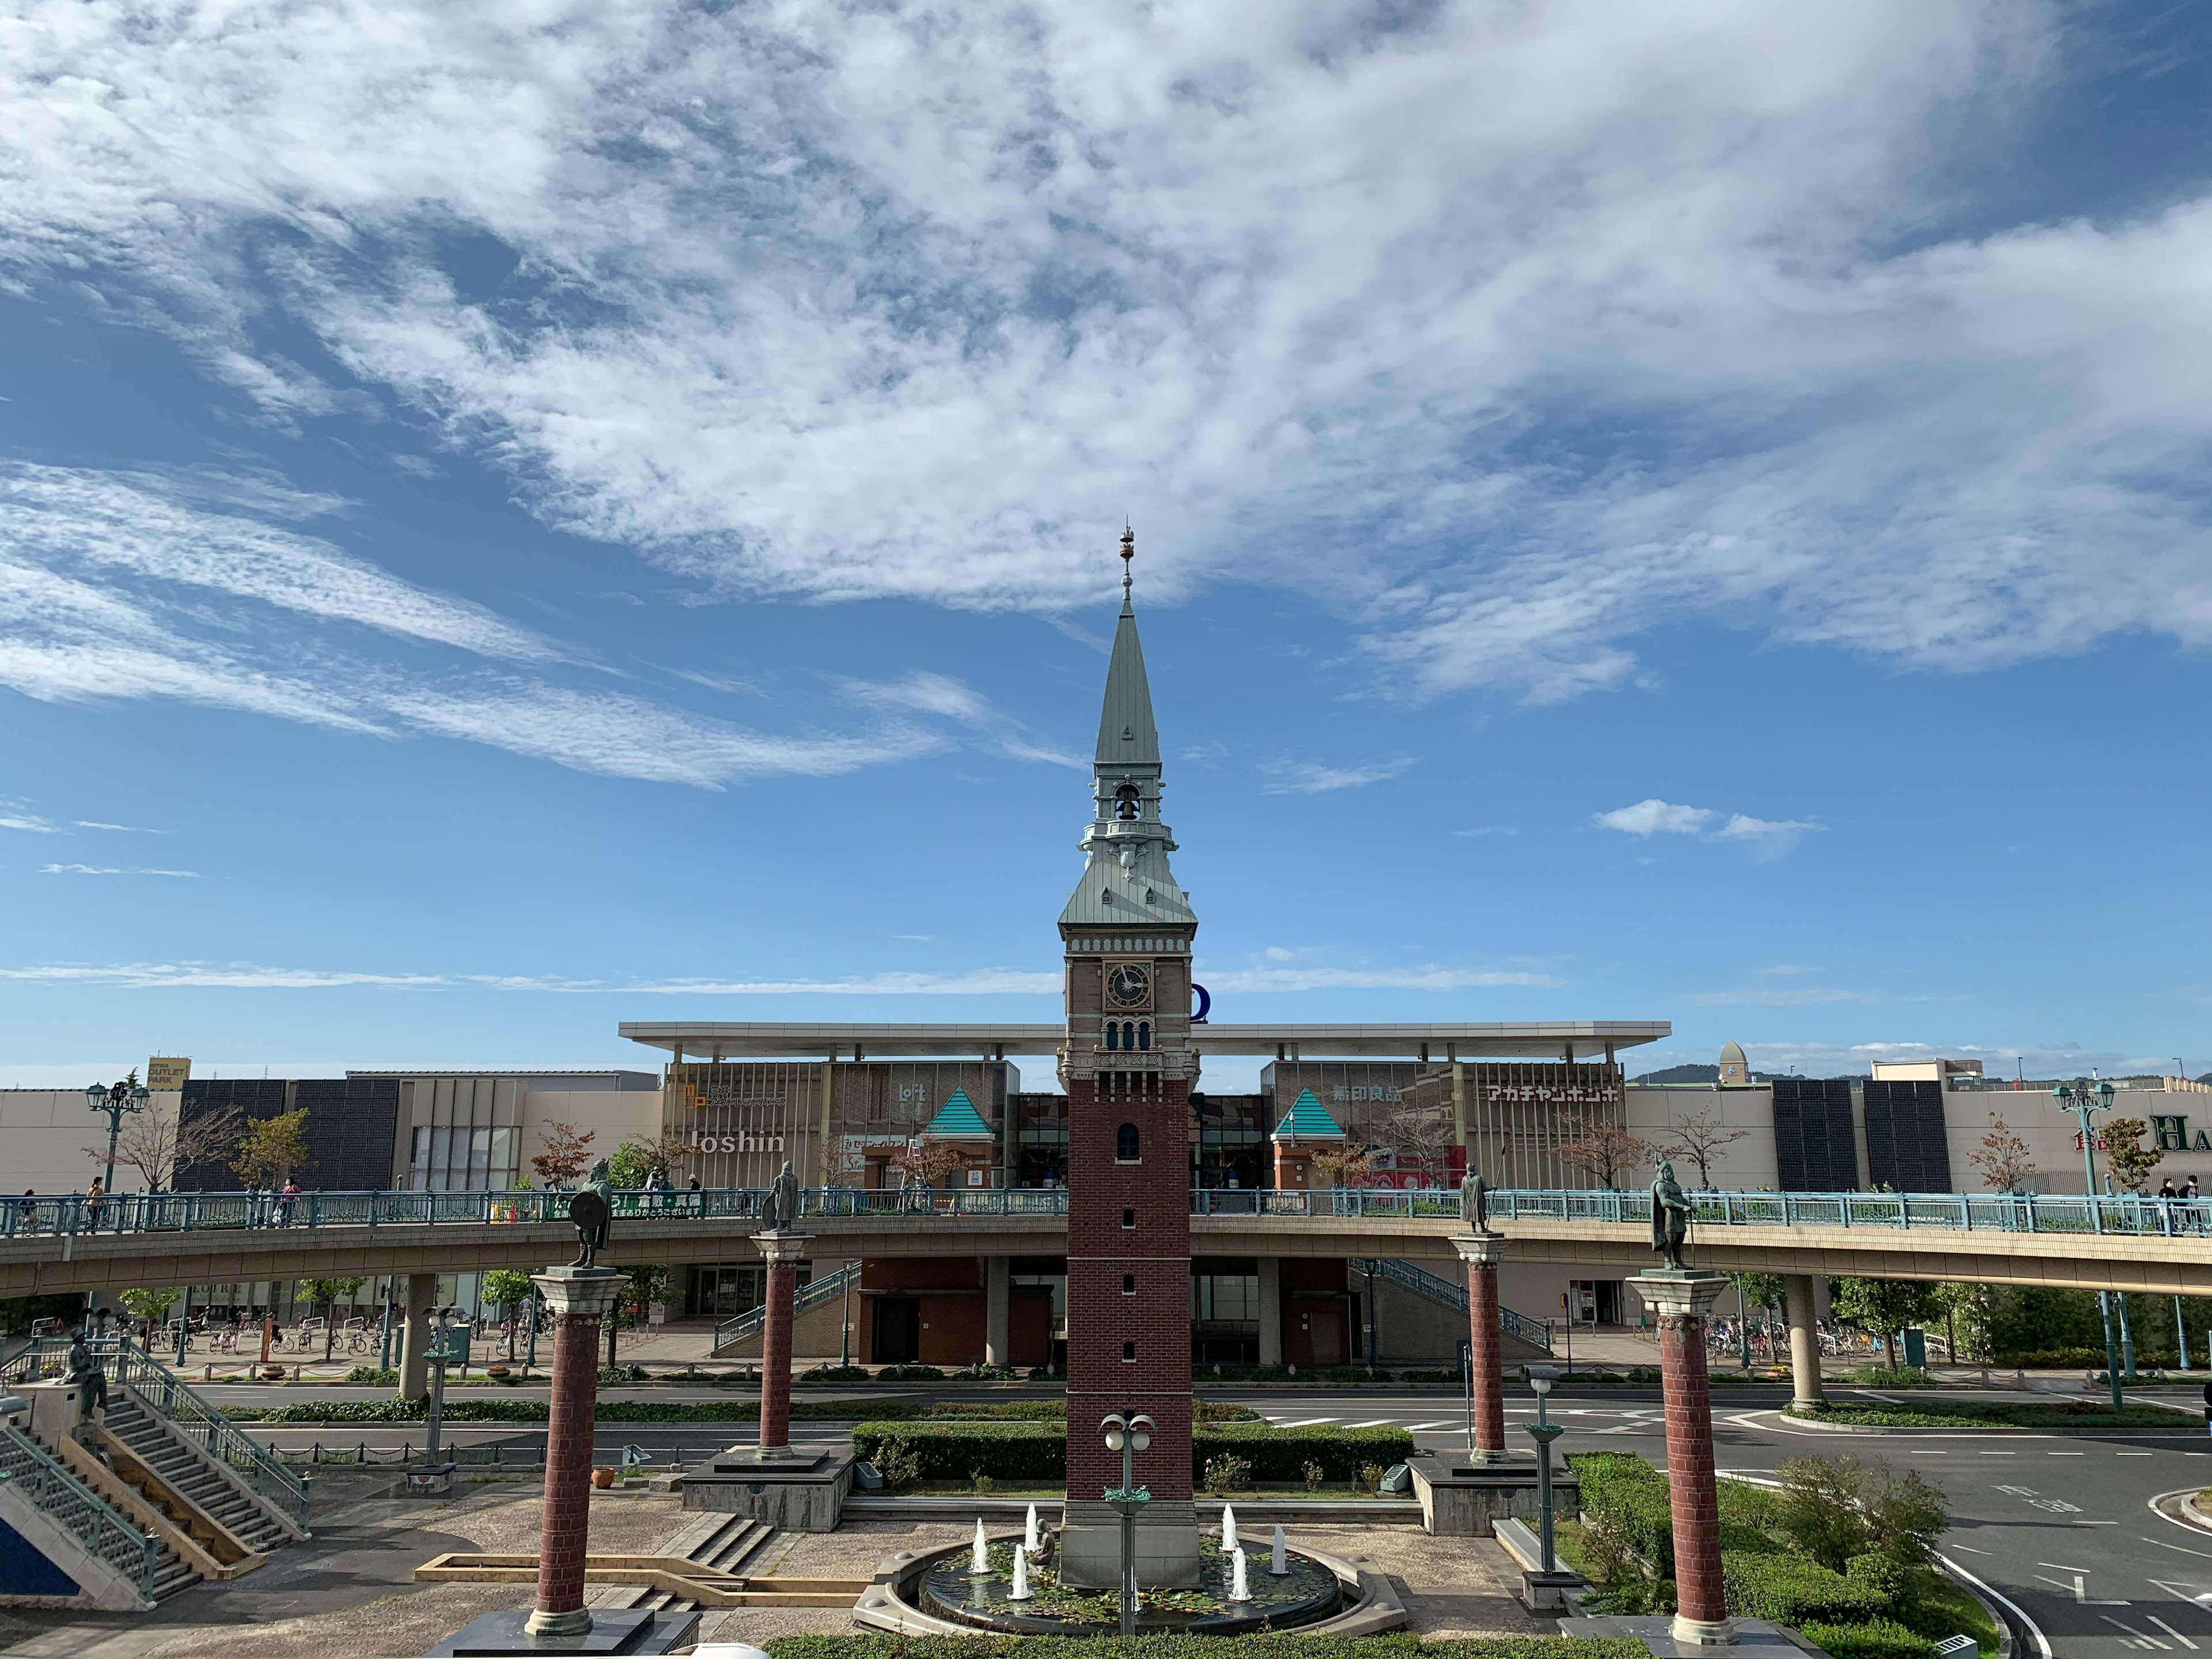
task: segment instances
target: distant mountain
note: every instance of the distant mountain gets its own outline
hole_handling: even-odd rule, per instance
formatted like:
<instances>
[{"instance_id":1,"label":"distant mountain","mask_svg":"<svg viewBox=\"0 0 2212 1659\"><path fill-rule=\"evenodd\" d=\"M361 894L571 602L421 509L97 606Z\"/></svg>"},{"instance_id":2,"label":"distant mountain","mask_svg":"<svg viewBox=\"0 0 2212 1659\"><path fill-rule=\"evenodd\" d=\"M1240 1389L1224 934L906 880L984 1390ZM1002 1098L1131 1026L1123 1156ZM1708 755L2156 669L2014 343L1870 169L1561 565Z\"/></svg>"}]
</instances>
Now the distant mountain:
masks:
<instances>
[{"instance_id":1,"label":"distant mountain","mask_svg":"<svg viewBox=\"0 0 2212 1659\"><path fill-rule=\"evenodd\" d=\"M1719 1067L1716 1065L1685 1064L1640 1075L1629 1079L1631 1083L1640 1085L1693 1084L1711 1084L1719 1081Z\"/></svg>"}]
</instances>

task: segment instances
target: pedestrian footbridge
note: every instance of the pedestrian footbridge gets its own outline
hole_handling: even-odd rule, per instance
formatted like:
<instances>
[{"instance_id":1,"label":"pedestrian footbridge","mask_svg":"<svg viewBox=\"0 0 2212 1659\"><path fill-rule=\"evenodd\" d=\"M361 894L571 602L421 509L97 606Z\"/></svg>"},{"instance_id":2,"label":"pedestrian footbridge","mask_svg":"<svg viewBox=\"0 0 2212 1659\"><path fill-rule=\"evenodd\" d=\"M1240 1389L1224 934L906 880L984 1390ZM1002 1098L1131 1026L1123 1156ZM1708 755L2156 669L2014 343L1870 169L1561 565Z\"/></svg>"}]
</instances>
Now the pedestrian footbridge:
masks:
<instances>
[{"instance_id":1,"label":"pedestrian footbridge","mask_svg":"<svg viewBox=\"0 0 2212 1659\"><path fill-rule=\"evenodd\" d=\"M128 1194L106 1199L35 1196L0 1200L0 1297L161 1284L224 1284L358 1274L418 1274L539 1267L574 1250L565 1191L447 1192L306 1193L289 1203L265 1194ZM2191 1295L2212 1294L2212 1202L2107 1197L1742 1192L1696 1194L1689 1249L1695 1264L1725 1271L1953 1280ZM1457 1191L1363 1188L1305 1192L1192 1189L1191 1249L1198 1255L1371 1257L1455 1264L1453 1237L1467 1232ZM1052 1255L1065 1252L1066 1189L826 1189L804 1193L800 1222L818 1261L952 1255ZM1644 1192L1503 1190L1488 1194L1487 1224L1507 1239L1508 1260L1586 1269L1585 1277L1622 1277L1650 1265L1650 1198ZM613 1265L741 1261L751 1253L763 1189L617 1193L609 1261Z\"/></svg>"}]
</instances>

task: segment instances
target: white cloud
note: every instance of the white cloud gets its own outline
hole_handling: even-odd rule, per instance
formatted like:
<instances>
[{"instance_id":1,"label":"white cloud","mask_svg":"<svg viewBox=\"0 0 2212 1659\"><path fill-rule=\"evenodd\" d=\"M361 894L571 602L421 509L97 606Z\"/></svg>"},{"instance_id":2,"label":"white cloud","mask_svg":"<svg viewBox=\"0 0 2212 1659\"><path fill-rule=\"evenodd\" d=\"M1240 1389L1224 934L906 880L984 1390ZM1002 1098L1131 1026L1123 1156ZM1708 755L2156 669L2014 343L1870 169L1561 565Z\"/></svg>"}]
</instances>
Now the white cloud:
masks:
<instances>
[{"instance_id":1,"label":"white cloud","mask_svg":"<svg viewBox=\"0 0 2212 1659\"><path fill-rule=\"evenodd\" d=\"M1220 577L1297 588L1340 606L1407 695L1497 688L1542 702L1626 683L1639 633L1683 616L1922 665L1979 668L2137 631L2212 643L2212 558L2193 466L2212 434L2212 198L2186 193L2142 218L1984 225L1972 186L2106 15L2039 0L1840 0L1782 9L1744 0L1532 9L1450 0L1388 17L1351 4L1135 10L1064 3L815 9L563 1L147 10L122 0L27 0L0 60L0 260L155 319L276 411L329 406L335 396L262 341L304 328L352 373L441 422L447 441L508 465L548 521L635 544L712 591L1055 606L1107 591L1113 511L1172 535L1178 558L1145 566L1148 593ZM499 282L441 263L465 238L513 266ZM485 626L436 608L400 616L431 629ZM349 575L308 591L351 617Z\"/></svg>"},{"instance_id":2,"label":"white cloud","mask_svg":"<svg viewBox=\"0 0 2212 1659\"><path fill-rule=\"evenodd\" d=\"M60 827L36 816L13 812L0 812L0 830L40 834L65 834Z\"/></svg>"},{"instance_id":3,"label":"white cloud","mask_svg":"<svg viewBox=\"0 0 2212 1659\"><path fill-rule=\"evenodd\" d=\"M1401 969L1340 968L1316 965L1219 969L1200 968L1210 992L1299 992L1328 989L1392 989L1438 991L1510 987L1556 988L1566 982L1553 975L1534 971L1479 969L1428 964Z\"/></svg>"},{"instance_id":4,"label":"white cloud","mask_svg":"<svg viewBox=\"0 0 2212 1659\"><path fill-rule=\"evenodd\" d=\"M678 980L613 988L640 994L765 995L816 994L874 996L1021 994L1059 998L1063 988L1060 972L1035 972L1006 969L988 969L953 974L884 973L841 980Z\"/></svg>"},{"instance_id":5,"label":"white cloud","mask_svg":"<svg viewBox=\"0 0 2212 1659\"><path fill-rule=\"evenodd\" d=\"M40 873L91 876L129 875L198 878L200 872L175 869L155 868L128 868L96 866L78 863L51 863L40 866Z\"/></svg>"},{"instance_id":6,"label":"white cloud","mask_svg":"<svg viewBox=\"0 0 2212 1659\"><path fill-rule=\"evenodd\" d=\"M1878 1003L1892 1000L1876 992L1824 988L1753 988L1693 994L1686 999L1692 1005L1702 1006L1764 1006L1784 1007Z\"/></svg>"},{"instance_id":7,"label":"white cloud","mask_svg":"<svg viewBox=\"0 0 2212 1659\"><path fill-rule=\"evenodd\" d=\"M375 974L364 972L276 969L251 965L221 965L191 963L143 963L110 965L57 964L0 968L0 980L112 987L121 988L204 988L237 989L284 988L319 988L350 986L428 987L450 982L438 975Z\"/></svg>"},{"instance_id":8,"label":"white cloud","mask_svg":"<svg viewBox=\"0 0 2212 1659\"><path fill-rule=\"evenodd\" d=\"M1044 762L1088 772L1090 761L1058 746L963 682L947 675L917 670L896 682L878 683L848 678L837 681L848 696L864 704L939 716L960 723L984 734L991 749L1010 759Z\"/></svg>"},{"instance_id":9,"label":"white cloud","mask_svg":"<svg viewBox=\"0 0 2212 1659\"><path fill-rule=\"evenodd\" d=\"M1263 763L1260 769L1268 781L1262 790L1266 794L1316 793L1359 787L1395 778L1417 763L1417 757L1401 757L1367 764L1338 767L1318 763L1281 760Z\"/></svg>"},{"instance_id":10,"label":"white cloud","mask_svg":"<svg viewBox=\"0 0 2212 1659\"><path fill-rule=\"evenodd\" d=\"M105 822L77 820L74 822L76 828L113 832L139 834L168 834L167 830Z\"/></svg>"},{"instance_id":11,"label":"white cloud","mask_svg":"<svg viewBox=\"0 0 2212 1659\"><path fill-rule=\"evenodd\" d=\"M1708 809L1671 804L1656 798L1650 798L1634 805L1595 815L1595 821L1598 825L1647 838L1656 833L1698 834L1716 814Z\"/></svg>"},{"instance_id":12,"label":"white cloud","mask_svg":"<svg viewBox=\"0 0 2212 1659\"><path fill-rule=\"evenodd\" d=\"M1709 828L1722 815L1711 809L1670 803L1657 798L1650 798L1631 805L1594 815L1595 824L1648 839L1655 834L1678 834L1747 844L1759 859L1780 858L1791 849L1802 835L1824 828L1811 821L1770 821L1739 813L1729 814L1718 828Z\"/></svg>"}]
</instances>

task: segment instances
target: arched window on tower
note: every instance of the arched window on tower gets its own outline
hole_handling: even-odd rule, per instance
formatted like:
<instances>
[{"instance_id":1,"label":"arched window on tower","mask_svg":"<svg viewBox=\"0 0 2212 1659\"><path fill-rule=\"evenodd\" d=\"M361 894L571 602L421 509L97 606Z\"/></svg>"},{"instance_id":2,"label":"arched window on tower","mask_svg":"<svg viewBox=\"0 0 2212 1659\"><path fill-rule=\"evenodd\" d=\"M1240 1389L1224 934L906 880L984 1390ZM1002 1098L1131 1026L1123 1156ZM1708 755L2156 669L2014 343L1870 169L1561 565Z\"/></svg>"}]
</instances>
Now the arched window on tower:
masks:
<instances>
[{"instance_id":1,"label":"arched window on tower","mask_svg":"<svg viewBox=\"0 0 2212 1659\"><path fill-rule=\"evenodd\" d=\"M1143 1022L1139 1024L1137 1030L1137 1046L1139 1049L1150 1050L1152 1033L1149 1022Z\"/></svg>"},{"instance_id":2,"label":"arched window on tower","mask_svg":"<svg viewBox=\"0 0 2212 1659\"><path fill-rule=\"evenodd\" d=\"M1139 792L1134 785L1124 784L1118 788L1115 794L1115 817L1121 820L1135 820L1140 817L1140 805Z\"/></svg>"},{"instance_id":3,"label":"arched window on tower","mask_svg":"<svg viewBox=\"0 0 2212 1659\"><path fill-rule=\"evenodd\" d=\"M1118 1128L1116 1140L1116 1160L1122 1162L1136 1162L1140 1158L1140 1140L1139 1128L1133 1123L1125 1122Z\"/></svg>"},{"instance_id":4,"label":"arched window on tower","mask_svg":"<svg viewBox=\"0 0 2212 1659\"><path fill-rule=\"evenodd\" d=\"M1105 1046L1109 1050L1119 1049L1120 1027L1118 1023L1110 1020L1105 1023Z\"/></svg>"},{"instance_id":5,"label":"arched window on tower","mask_svg":"<svg viewBox=\"0 0 2212 1659\"><path fill-rule=\"evenodd\" d=\"M1136 1045L1136 1032L1133 1022L1123 1022L1121 1029L1121 1045L1124 1049L1134 1050Z\"/></svg>"}]
</instances>

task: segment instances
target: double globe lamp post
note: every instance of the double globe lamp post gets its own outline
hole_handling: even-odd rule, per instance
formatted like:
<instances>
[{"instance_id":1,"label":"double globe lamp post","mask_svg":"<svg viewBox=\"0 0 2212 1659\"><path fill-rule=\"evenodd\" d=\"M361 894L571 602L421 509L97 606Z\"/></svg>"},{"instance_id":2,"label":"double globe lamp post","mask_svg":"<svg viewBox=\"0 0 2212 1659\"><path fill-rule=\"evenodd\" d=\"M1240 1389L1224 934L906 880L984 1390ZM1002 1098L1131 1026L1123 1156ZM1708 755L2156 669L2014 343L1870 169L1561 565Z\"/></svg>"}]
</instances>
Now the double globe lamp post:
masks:
<instances>
[{"instance_id":1,"label":"double globe lamp post","mask_svg":"<svg viewBox=\"0 0 2212 1659\"><path fill-rule=\"evenodd\" d=\"M2094 1231L2102 1231L2101 1207L2099 1204L2094 1154L2095 1138L2091 1121L2093 1113L2111 1108L2115 1090L2109 1081L2077 1079L2073 1085L2059 1084L2052 1091L2062 1109L2075 1114L2080 1124L2085 1171L2085 1198ZM2117 1417L2124 1408L2122 1369L2115 1342L2110 1292L2100 1291L2097 1294L2102 1321L2112 1407Z\"/></svg>"},{"instance_id":2,"label":"double globe lamp post","mask_svg":"<svg viewBox=\"0 0 2212 1659\"><path fill-rule=\"evenodd\" d=\"M1149 1499L1149 1489L1137 1486L1133 1478L1133 1454L1148 1449L1154 1424L1148 1416L1123 1413L1108 1417L1100 1424L1108 1449L1122 1454L1123 1479L1121 1488L1106 1492L1104 1497L1121 1515L1121 1573L1119 1629L1123 1636L1136 1635L1138 1605L1135 1534L1137 1516Z\"/></svg>"},{"instance_id":3,"label":"double globe lamp post","mask_svg":"<svg viewBox=\"0 0 2212 1659\"><path fill-rule=\"evenodd\" d=\"M120 1125L124 1116L144 1109L150 1098L149 1091L130 1077L109 1085L94 1083L85 1090L88 1109L96 1114L106 1112L109 1120L110 1133L102 1191L112 1194Z\"/></svg>"}]
</instances>

